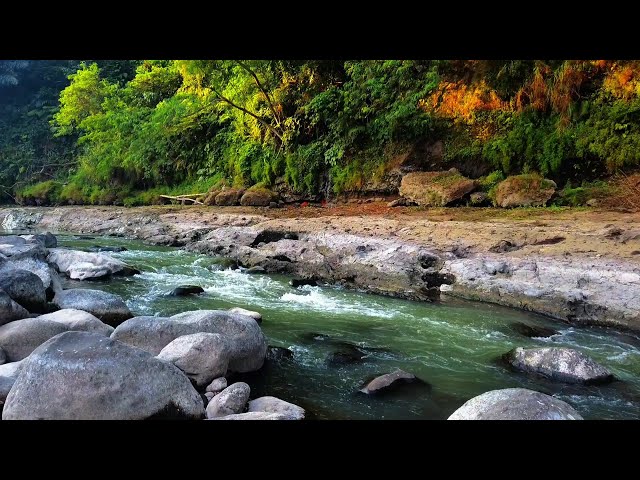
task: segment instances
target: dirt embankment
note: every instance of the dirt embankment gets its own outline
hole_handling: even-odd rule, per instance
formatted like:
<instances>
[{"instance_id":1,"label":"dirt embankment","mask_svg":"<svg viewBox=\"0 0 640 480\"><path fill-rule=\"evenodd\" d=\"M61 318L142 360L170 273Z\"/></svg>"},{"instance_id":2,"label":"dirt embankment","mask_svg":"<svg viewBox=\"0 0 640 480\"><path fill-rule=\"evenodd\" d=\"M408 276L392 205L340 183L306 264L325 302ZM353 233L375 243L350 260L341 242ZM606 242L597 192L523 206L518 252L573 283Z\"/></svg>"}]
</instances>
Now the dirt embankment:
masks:
<instances>
[{"instance_id":1,"label":"dirt embankment","mask_svg":"<svg viewBox=\"0 0 640 480\"><path fill-rule=\"evenodd\" d=\"M0 209L0 223L17 228L28 226L49 230L130 236L152 243L180 246L195 251L232 257L245 267L259 266L268 271L315 277L319 280L378 293L420 300L436 299L440 293L502 304L546 314L573 323L608 325L640 330L640 214L608 211L578 210L553 211L542 209L507 210L460 208L446 209L388 208L382 203L364 203L328 208L312 207L277 209L240 207L76 207Z\"/></svg>"}]
</instances>

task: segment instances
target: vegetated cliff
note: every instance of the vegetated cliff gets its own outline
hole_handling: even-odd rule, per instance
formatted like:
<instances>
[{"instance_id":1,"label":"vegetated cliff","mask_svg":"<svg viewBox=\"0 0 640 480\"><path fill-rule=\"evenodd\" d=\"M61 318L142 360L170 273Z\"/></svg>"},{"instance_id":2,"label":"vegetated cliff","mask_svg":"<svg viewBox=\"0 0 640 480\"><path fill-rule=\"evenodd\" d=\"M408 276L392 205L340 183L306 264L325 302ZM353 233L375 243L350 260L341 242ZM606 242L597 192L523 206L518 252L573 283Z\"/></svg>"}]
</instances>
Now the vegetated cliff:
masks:
<instances>
[{"instance_id":1,"label":"vegetated cliff","mask_svg":"<svg viewBox=\"0 0 640 480\"><path fill-rule=\"evenodd\" d=\"M640 124L636 114L640 100L640 62L604 60L414 61L406 60L368 61L239 61L154 60L150 61L22 62L0 60L0 194L3 200L27 204L94 204L141 205L161 202L159 194L190 194L230 188L267 187L285 201L317 201L341 195L372 196L397 194L403 176L411 172L457 169L461 175L476 181L476 188L490 196L500 181L511 175L537 173L556 182L559 192L557 203L576 205L607 195L607 185L598 181L611 174L636 167L640 158Z\"/></svg>"}]
</instances>

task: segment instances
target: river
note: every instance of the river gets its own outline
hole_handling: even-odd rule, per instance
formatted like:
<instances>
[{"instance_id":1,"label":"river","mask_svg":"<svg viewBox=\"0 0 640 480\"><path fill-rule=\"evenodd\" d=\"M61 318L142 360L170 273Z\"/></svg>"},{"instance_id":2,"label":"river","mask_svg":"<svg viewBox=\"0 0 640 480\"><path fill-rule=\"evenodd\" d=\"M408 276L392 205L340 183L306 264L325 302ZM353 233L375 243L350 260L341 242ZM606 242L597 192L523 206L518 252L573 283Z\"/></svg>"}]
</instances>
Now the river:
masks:
<instances>
[{"instance_id":1,"label":"river","mask_svg":"<svg viewBox=\"0 0 640 480\"><path fill-rule=\"evenodd\" d=\"M262 372L243 376L252 387L252 396L273 395L305 407L311 419L445 419L466 400L489 390L512 387L525 387L551 394L571 404L587 419L640 419L640 336L595 327L579 328L525 312L492 305L446 299L436 304L395 299L332 287L290 287L288 277L280 275L251 275L230 268L224 259L205 256L171 248L145 245L137 241L111 237L80 239L72 235L59 235L59 245L83 249L93 245L124 246L129 250L111 254L143 272L132 277L90 282L67 281L66 287L100 289L121 295L135 315L169 315L195 309L226 309L237 306L260 312L264 318L262 326L270 345L288 347L294 357L269 363ZM611 370L619 380L609 385L582 387L556 384L508 370L499 360L500 356L515 346L564 346L581 350ZM412 385L382 397L371 398L357 392L363 381L375 375L391 371L398 366L426 381L426 385ZM519 323L554 328L559 333L547 338L530 338L518 333L513 327ZM166 295L173 287L186 284L199 285L206 291L202 296L170 297ZM343 363L328 360L336 352L342 352L342 358L365 355L360 361Z\"/></svg>"}]
</instances>

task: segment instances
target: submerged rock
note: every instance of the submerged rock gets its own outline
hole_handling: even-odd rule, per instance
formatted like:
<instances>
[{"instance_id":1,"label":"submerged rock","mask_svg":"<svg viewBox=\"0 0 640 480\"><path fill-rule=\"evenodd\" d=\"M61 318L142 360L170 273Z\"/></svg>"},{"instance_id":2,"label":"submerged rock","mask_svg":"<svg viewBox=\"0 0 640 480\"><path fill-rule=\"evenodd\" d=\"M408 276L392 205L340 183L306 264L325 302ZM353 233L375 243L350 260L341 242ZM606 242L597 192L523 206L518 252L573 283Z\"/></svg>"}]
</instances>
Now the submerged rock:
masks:
<instances>
[{"instance_id":1,"label":"submerged rock","mask_svg":"<svg viewBox=\"0 0 640 480\"><path fill-rule=\"evenodd\" d=\"M558 331L548 327L527 324L523 322L516 322L510 325L510 329L515 332L521 335L532 338L546 338L555 335L559 333Z\"/></svg>"},{"instance_id":2,"label":"submerged rock","mask_svg":"<svg viewBox=\"0 0 640 480\"><path fill-rule=\"evenodd\" d=\"M453 413L447 420L583 420L582 416L567 403L545 394L522 388L509 388L486 392L469 400Z\"/></svg>"},{"instance_id":3,"label":"submerged rock","mask_svg":"<svg viewBox=\"0 0 640 480\"><path fill-rule=\"evenodd\" d=\"M251 311L243 308L237 307L232 308L228 312L232 313L244 315L252 318L258 322L259 323L263 322L262 321L262 316L259 312Z\"/></svg>"},{"instance_id":4,"label":"submerged rock","mask_svg":"<svg viewBox=\"0 0 640 480\"><path fill-rule=\"evenodd\" d=\"M163 360L171 362L179 368L199 387L203 387L214 379L225 375L228 367L230 351L226 341L220 334L199 332L194 334L181 336L177 338L164 347L157 357Z\"/></svg>"},{"instance_id":5,"label":"submerged rock","mask_svg":"<svg viewBox=\"0 0 640 480\"><path fill-rule=\"evenodd\" d=\"M402 385L413 383L420 383L424 384L424 382L412 374L399 369L395 371L387 374L381 375L368 382L358 391L369 395L382 393L395 390Z\"/></svg>"},{"instance_id":6,"label":"submerged rock","mask_svg":"<svg viewBox=\"0 0 640 480\"><path fill-rule=\"evenodd\" d=\"M283 415L284 419L291 420L301 420L305 418L305 410L299 406L271 396L264 396L250 401L248 405L248 412L259 412L274 413Z\"/></svg>"},{"instance_id":7,"label":"submerged rock","mask_svg":"<svg viewBox=\"0 0 640 480\"><path fill-rule=\"evenodd\" d=\"M144 316L132 318L118 326L112 335L112 338L142 349L156 355L169 343L180 336L201 332L221 334L226 339L230 349L229 370L236 372L247 372L260 369L264 363L267 347L266 339L260 327L256 321L246 316L218 310L198 310L175 315L169 318Z\"/></svg>"},{"instance_id":8,"label":"submerged rock","mask_svg":"<svg viewBox=\"0 0 640 480\"><path fill-rule=\"evenodd\" d=\"M140 271L131 267L123 262L103 253L93 253L59 248L49 249L47 261L55 266L59 271L68 275L70 279L81 280L96 279L106 277L113 275L132 275L140 273Z\"/></svg>"},{"instance_id":9,"label":"submerged rock","mask_svg":"<svg viewBox=\"0 0 640 480\"><path fill-rule=\"evenodd\" d=\"M215 396L211 400L207 406L206 411L207 418L212 418L221 417L227 415L237 414L243 412L249 398L250 393L250 389L249 385L243 382L238 382L231 385Z\"/></svg>"},{"instance_id":10,"label":"submerged rock","mask_svg":"<svg viewBox=\"0 0 640 480\"><path fill-rule=\"evenodd\" d=\"M355 347L348 345L344 345L337 351L330 354L326 360L326 364L333 367L352 364L361 362L367 355L367 353L363 352Z\"/></svg>"},{"instance_id":11,"label":"submerged rock","mask_svg":"<svg viewBox=\"0 0 640 480\"><path fill-rule=\"evenodd\" d=\"M266 356L266 359L272 361L279 361L283 359L293 358L293 352L289 349L284 347L270 346L269 345Z\"/></svg>"},{"instance_id":12,"label":"submerged rock","mask_svg":"<svg viewBox=\"0 0 640 480\"><path fill-rule=\"evenodd\" d=\"M0 288L16 302L31 312L42 312L46 311L46 290L39 276L29 271L20 269L10 270L5 269L0 274Z\"/></svg>"},{"instance_id":13,"label":"submerged rock","mask_svg":"<svg viewBox=\"0 0 640 480\"><path fill-rule=\"evenodd\" d=\"M94 333L84 332L66 332L49 340L38 348L24 361L17 379L7 398L1 419L113 419L128 420L165 417L178 417L196 419L204 417L204 407L200 396L183 373L172 364L158 359L143 351Z\"/></svg>"},{"instance_id":14,"label":"submerged rock","mask_svg":"<svg viewBox=\"0 0 640 480\"><path fill-rule=\"evenodd\" d=\"M295 278L291 279L289 283L291 287L297 288L297 287L309 285L310 286L317 286L318 283L316 278L312 277L302 277L300 278Z\"/></svg>"},{"instance_id":15,"label":"submerged rock","mask_svg":"<svg viewBox=\"0 0 640 480\"><path fill-rule=\"evenodd\" d=\"M193 285L187 285L183 286L180 286L173 289L168 295L171 296L185 296L204 293L204 289L202 287Z\"/></svg>"},{"instance_id":16,"label":"submerged rock","mask_svg":"<svg viewBox=\"0 0 640 480\"><path fill-rule=\"evenodd\" d=\"M54 313L34 318L28 318L11 322L0 327L0 345L6 354L8 361L15 362L23 359L30 355L36 348L51 338L61 333L72 330L93 332L107 337L113 332L113 328L105 324L88 313L75 310L61 310Z\"/></svg>"},{"instance_id":17,"label":"submerged rock","mask_svg":"<svg viewBox=\"0 0 640 480\"><path fill-rule=\"evenodd\" d=\"M254 266L245 270L244 273L249 274L259 274L266 273L266 271L264 267L258 266Z\"/></svg>"},{"instance_id":18,"label":"submerged rock","mask_svg":"<svg viewBox=\"0 0 640 480\"><path fill-rule=\"evenodd\" d=\"M503 359L510 365L520 371L538 374L553 380L567 383L590 384L599 384L611 382L614 378L613 374L607 369L600 365L584 354L576 350L568 348L552 347L525 349L520 346L503 355Z\"/></svg>"},{"instance_id":19,"label":"submerged rock","mask_svg":"<svg viewBox=\"0 0 640 480\"><path fill-rule=\"evenodd\" d=\"M82 310L90 313L102 321L114 327L133 316L131 312L120 296L99 290L85 289L70 289L58 292L54 298L53 303L62 309L73 309Z\"/></svg>"},{"instance_id":20,"label":"submerged rock","mask_svg":"<svg viewBox=\"0 0 640 480\"><path fill-rule=\"evenodd\" d=\"M125 247L121 246L113 246L115 247L107 246L103 246L95 245L86 249L90 252L98 253L103 252L121 252L129 250Z\"/></svg>"}]
</instances>

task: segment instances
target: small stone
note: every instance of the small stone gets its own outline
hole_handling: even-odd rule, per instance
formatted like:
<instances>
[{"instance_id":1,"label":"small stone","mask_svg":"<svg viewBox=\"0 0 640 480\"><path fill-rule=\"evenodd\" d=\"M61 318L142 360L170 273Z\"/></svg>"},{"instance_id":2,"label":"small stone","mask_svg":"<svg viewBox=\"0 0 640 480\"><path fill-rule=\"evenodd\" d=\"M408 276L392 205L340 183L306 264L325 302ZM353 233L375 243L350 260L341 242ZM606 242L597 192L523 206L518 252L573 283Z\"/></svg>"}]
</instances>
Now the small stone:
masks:
<instances>
[{"instance_id":1,"label":"small stone","mask_svg":"<svg viewBox=\"0 0 640 480\"><path fill-rule=\"evenodd\" d=\"M207 418L213 418L240 413L244 410L250 395L250 389L249 385L243 382L238 382L229 386L220 393L211 399L206 409Z\"/></svg>"},{"instance_id":2,"label":"small stone","mask_svg":"<svg viewBox=\"0 0 640 480\"><path fill-rule=\"evenodd\" d=\"M228 387L226 377L220 377L215 379L207 386L205 391L214 395L216 395Z\"/></svg>"}]
</instances>

